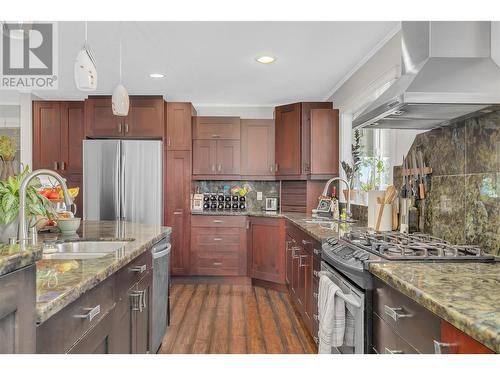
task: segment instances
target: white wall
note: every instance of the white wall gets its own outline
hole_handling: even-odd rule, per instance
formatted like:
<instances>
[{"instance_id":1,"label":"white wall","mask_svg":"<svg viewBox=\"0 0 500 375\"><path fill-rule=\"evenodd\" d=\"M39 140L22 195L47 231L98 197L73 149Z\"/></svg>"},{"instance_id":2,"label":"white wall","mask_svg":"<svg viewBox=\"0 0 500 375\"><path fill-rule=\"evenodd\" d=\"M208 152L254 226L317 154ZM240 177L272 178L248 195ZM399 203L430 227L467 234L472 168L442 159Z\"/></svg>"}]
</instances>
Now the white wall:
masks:
<instances>
[{"instance_id":1,"label":"white wall","mask_svg":"<svg viewBox=\"0 0 500 375\"><path fill-rule=\"evenodd\" d=\"M244 119L272 119L274 111L274 106L243 106L245 105L238 106L216 105L209 105L197 104L193 104L197 111L198 116L238 116Z\"/></svg>"}]
</instances>

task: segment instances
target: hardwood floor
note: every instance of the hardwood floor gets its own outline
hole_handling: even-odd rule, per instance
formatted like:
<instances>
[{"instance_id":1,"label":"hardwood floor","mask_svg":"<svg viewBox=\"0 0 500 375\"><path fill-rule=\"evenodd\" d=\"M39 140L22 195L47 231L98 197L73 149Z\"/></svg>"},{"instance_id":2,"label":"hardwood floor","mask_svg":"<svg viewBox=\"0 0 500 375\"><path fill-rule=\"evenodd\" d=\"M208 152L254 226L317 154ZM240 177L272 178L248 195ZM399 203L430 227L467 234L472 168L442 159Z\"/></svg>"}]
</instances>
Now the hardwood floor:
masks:
<instances>
[{"instance_id":1,"label":"hardwood floor","mask_svg":"<svg viewBox=\"0 0 500 375\"><path fill-rule=\"evenodd\" d=\"M292 353L299 354L316 352L315 345L294 309L288 294L249 285L205 284L173 284L172 291L171 324L165 336L159 353L211 354L248 353Z\"/></svg>"}]
</instances>

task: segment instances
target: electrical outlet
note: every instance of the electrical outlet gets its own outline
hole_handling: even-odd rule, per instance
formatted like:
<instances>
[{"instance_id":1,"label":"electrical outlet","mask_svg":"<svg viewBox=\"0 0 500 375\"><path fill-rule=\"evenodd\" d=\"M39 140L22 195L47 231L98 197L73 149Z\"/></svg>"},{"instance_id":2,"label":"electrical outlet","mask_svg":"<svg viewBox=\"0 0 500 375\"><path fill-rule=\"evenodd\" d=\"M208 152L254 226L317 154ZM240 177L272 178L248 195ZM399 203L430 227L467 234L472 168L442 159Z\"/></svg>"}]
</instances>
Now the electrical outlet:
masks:
<instances>
[{"instance_id":1,"label":"electrical outlet","mask_svg":"<svg viewBox=\"0 0 500 375\"><path fill-rule=\"evenodd\" d=\"M260 201L264 198L263 197L262 192L257 192L257 200Z\"/></svg>"}]
</instances>

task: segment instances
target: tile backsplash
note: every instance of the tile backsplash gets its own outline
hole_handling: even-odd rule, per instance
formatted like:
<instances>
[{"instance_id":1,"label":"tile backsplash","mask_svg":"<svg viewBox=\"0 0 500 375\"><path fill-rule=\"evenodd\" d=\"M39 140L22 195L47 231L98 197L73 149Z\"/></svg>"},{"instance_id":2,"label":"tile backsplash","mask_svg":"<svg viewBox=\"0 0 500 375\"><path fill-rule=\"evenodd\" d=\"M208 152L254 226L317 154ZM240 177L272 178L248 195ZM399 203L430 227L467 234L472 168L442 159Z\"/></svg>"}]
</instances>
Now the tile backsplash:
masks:
<instances>
[{"instance_id":1,"label":"tile backsplash","mask_svg":"<svg viewBox=\"0 0 500 375\"><path fill-rule=\"evenodd\" d=\"M265 205L265 198L271 197L275 197L279 198L280 192L279 181L210 181L193 181L192 184L193 192L206 193L228 192L233 186L246 187L249 191L246 196L247 211L260 211L264 209ZM262 200L257 200L257 192L262 192Z\"/></svg>"},{"instance_id":2,"label":"tile backsplash","mask_svg":"<svg viewBox=\"0 0 500 375\"><path fill-rule=\"evenodd\" d=\"M500 110L461 121L448 126L418 134L411 148L424 152L425 163L433 168L431 179L431 187L426 204L425 215L425 231L454 243L479 245L487 252L500 255ZM395 176L395 182L399 179Z\"/></svg>"}]
</instances>

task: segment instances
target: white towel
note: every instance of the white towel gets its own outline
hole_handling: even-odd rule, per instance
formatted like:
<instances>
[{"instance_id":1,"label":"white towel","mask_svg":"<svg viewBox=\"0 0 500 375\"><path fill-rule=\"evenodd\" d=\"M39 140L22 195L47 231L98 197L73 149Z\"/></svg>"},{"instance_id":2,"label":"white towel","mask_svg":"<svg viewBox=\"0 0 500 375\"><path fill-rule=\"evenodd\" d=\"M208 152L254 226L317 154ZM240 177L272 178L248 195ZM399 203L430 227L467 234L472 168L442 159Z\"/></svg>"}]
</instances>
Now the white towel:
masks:
<instances>
[{"instance_id":1,"label":"white towel","mask_svg":"<svg viewBox=\"0 0 500 375\"><path fill-rule=\"evenodd\" d=\"M355 312L355 308L351 305L347 303L346 306L345 328L344 339L344 345L351 347L354 347L354 341L355 323L354 319Z\"/></svg>"},{"instance_id":2,"label":"white towel","mask_svg":"<svg viewBox=\"0 0 500 375\"><path fill-rule=\"evenodd\" d=\"M319 283L318 314L319 316L319 343L318 352L321 354L331 354L331 347L339 347L343 345L345 328L345 304L344 300L337 296L337 292L341 292L340 288L336 285L325 275L321 275Z\"/></svg>"}]
</instances>

